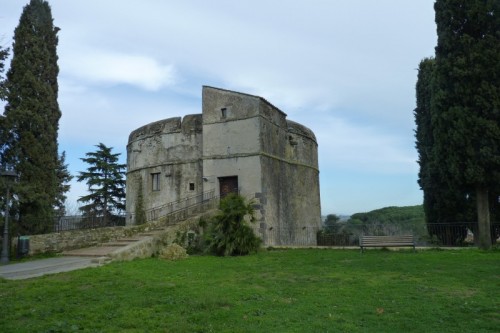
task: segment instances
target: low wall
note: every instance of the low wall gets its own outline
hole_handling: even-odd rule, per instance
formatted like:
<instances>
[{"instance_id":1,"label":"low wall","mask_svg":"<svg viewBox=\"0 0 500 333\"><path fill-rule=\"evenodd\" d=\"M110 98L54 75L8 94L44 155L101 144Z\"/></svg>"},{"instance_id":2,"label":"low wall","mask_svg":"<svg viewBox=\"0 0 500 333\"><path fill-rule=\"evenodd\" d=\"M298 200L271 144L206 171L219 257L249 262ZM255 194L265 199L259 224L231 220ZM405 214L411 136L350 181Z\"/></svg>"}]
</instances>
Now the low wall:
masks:
<instances>
[{"instance_id":1,"label":"low wall","mask_svg":"<svg viewBox=\"0 0 500 333\"><path fill-rule=\"evenodd\" d=\"M124 226L79 230L63 231L58 233L54 233L37 235L30 235L29 240L30 246L29 255L44 253L56 253L64 251L88 247L97 246L107 242L111 242L123 238L128 238L140 233L146 233L165 228L170 229L181 222L189 220L194 216L200 215L205 211L215 207L207 205L202 207L194 207L171 214L156 221L149 222L142 225ZM17 236L12 239L12 253L17 253Z\"/></svg>"},{"instance_id":2,"label":"low wall","mask_svg":"<svg viewBox=\"0 0 500 333\"><path fill-rule=\"evenodd\" d=\"M195 230L199 228L198 224L200 216L205 216L211 214L210 212L205 214L190 218L177 224L168 226L163 230L155 232L154 234L140 241L131 244L110 253L109 257L115 261L123 261L132 260L138 258L148 258L159 253L162 248L173 243L177 236L178 231L183 232L191 230Z\"/></svg>"}]
</instances>

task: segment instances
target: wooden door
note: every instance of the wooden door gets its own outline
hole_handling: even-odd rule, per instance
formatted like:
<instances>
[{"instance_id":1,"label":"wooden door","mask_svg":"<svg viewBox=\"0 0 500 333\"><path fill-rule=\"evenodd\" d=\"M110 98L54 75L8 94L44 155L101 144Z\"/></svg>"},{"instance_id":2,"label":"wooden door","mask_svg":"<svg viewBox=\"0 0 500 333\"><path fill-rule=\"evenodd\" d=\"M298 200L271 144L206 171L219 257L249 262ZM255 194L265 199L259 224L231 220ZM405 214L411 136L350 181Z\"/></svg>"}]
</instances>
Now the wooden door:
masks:
<instances>
[{"instance_id":1,"label":"wooden door","mask_svg":"<svg viewBox=\"0 0 500 333\"><path fill-rule=\"evenodd\" d=\"M219 179L220 191L220 198L224 197L230 193L239 193L238 188L238 178L237 176L233 176L231 177L220 177Z\"/></svg>"}]
</instances>

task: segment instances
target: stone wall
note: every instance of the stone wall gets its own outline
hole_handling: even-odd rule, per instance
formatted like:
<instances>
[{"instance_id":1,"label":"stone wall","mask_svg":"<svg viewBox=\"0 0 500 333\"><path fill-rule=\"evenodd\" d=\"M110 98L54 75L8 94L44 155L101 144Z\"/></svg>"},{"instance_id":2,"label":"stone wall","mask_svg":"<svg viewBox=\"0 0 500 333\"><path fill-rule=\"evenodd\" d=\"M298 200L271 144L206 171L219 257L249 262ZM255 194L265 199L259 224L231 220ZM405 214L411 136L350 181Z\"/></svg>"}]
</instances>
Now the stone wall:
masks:
<instances>
[{"instance_id":1,"label":"stone wall","mask_svg":"<svg viewBox=\"0 0 500 333\"><path fill-rule=\"evenodd\" d=\"M186 115L182 120L178 117L157 121L141 127L130 134L127 149L127 181L126 196L127 225L133 225L136 204L142 190L143 205L145 209L155 208L163 205L202 193L203 188L201 155L202 139L202 114ZM153 174L157 175L157 188L153 184Z\"/></svg>"},{"instance_id":2,"label":"stone wall","mask_svg":"<svg viewBox=\"0 0 500 333\"><path fill-rule=\"evenodd\" d=\"M127 213L134 213L139 181L143 184L145 209L159 207L187 195L186 188L191 178L197 194L212 190L218 195L237 183L237 191L246 198L254 200L258 221L255 231L264 235L265 245L294 245L294 230L305 227L309 231L321 226L318 157L318 145L314 133L305 126L287 119L287 115L262 97L212 87L204 86L202 93L202 114L170 119L146 125L131 133L128 146ZM168 180L161 178L167 188L157 192L150 192L150 184L143 180L150 177L152 172L167 176ZM266 237L266 230L272 231L273 237ZM134 219L127 219L127 224L132 224Z\"/></svg>"},{"instance_id":3,"label":"stone wall","mask_svg":"<svg viewBox=\"0 0 500 333\"><path fill-rule=\"evenodd\" d=\"M184 223L183 221L188 221L190 223L204 214L211 214L217 205L217 201L212 200L203 205L197 206L171 214L158 220L141 225L126 226L79 230L66 231L55 233L36 235L29 236L30 246L30 250L29 255L44 253L58 253L63 251L95 246L108 242L115 241L122 238L128 238L140 233L145 233L160 230L158 229L174 230ZM17 238L12 238L12 246L17 245Z\"/></svg>"}]
</instances>

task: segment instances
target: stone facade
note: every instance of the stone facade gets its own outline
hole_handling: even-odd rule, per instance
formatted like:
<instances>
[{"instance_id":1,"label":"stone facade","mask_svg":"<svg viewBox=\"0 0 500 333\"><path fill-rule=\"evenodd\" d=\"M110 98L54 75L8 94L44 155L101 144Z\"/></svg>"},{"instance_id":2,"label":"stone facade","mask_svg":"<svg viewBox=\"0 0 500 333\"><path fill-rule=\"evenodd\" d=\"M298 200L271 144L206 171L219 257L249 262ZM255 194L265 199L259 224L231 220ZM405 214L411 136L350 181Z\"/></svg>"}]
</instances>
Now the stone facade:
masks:
<instances>
[{"instance_id":1,"label":"stone facade","mask_svg":"<svg viewBox=\"0 0 500 333\"><path fill-rule=\"evenodd\" d=\"M286 119L287 115L261 97L205 86L202 98L202 114L190 115L158 121L141 127L130 134L127 150L127 224L133 225L137 200L142 196L144 210L150 210L175 201L212 191L221 196L229 192L238 192L255 203L258 223L254 226L256 231L263 239L265 245L292 245L296 243L296 230L309 230L312 234L321 224L317 143L314 133L304 126Z\"/></svg>"}]
</instances>

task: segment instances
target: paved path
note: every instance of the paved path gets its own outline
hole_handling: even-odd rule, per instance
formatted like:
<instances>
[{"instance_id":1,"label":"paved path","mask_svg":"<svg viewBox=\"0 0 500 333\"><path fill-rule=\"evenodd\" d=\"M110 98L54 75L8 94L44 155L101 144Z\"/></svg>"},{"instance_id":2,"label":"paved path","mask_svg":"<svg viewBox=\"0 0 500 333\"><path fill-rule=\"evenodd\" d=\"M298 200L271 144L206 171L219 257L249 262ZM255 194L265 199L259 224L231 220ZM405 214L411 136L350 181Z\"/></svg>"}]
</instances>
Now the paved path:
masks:
<instances>
[{"instance_id":1,"label":"paved path","mask_svg":"<svg viewBox=\"0 0 500 333\"><path fill-rule=\"evenodd\" d=\"M0 266L0 277L13 280L18 279L24 279L36 277L43 275L69 271L89 267L96 267L102 265L111 261L110 254L124 247L137 242L152 234L148 233L144 233L132 238L126 238L106 243L98 246L66 251L62 253L63 257L57 257L37 260Z\"/></svg>"},{"instance_id":2,"label":"paved path","mask_svg":"<svg viewBox=\"0 0 500 333\"><path fill-rule=\"evenodd\" d=\"M0 266L0 277L13 280L22 279L26 279L41 276L43 275L69 271L89 267L96 267L101 265L101 262L94 257L53 257L55 258L40 259L31 261Z\"/></svg>"}]
</instances>

